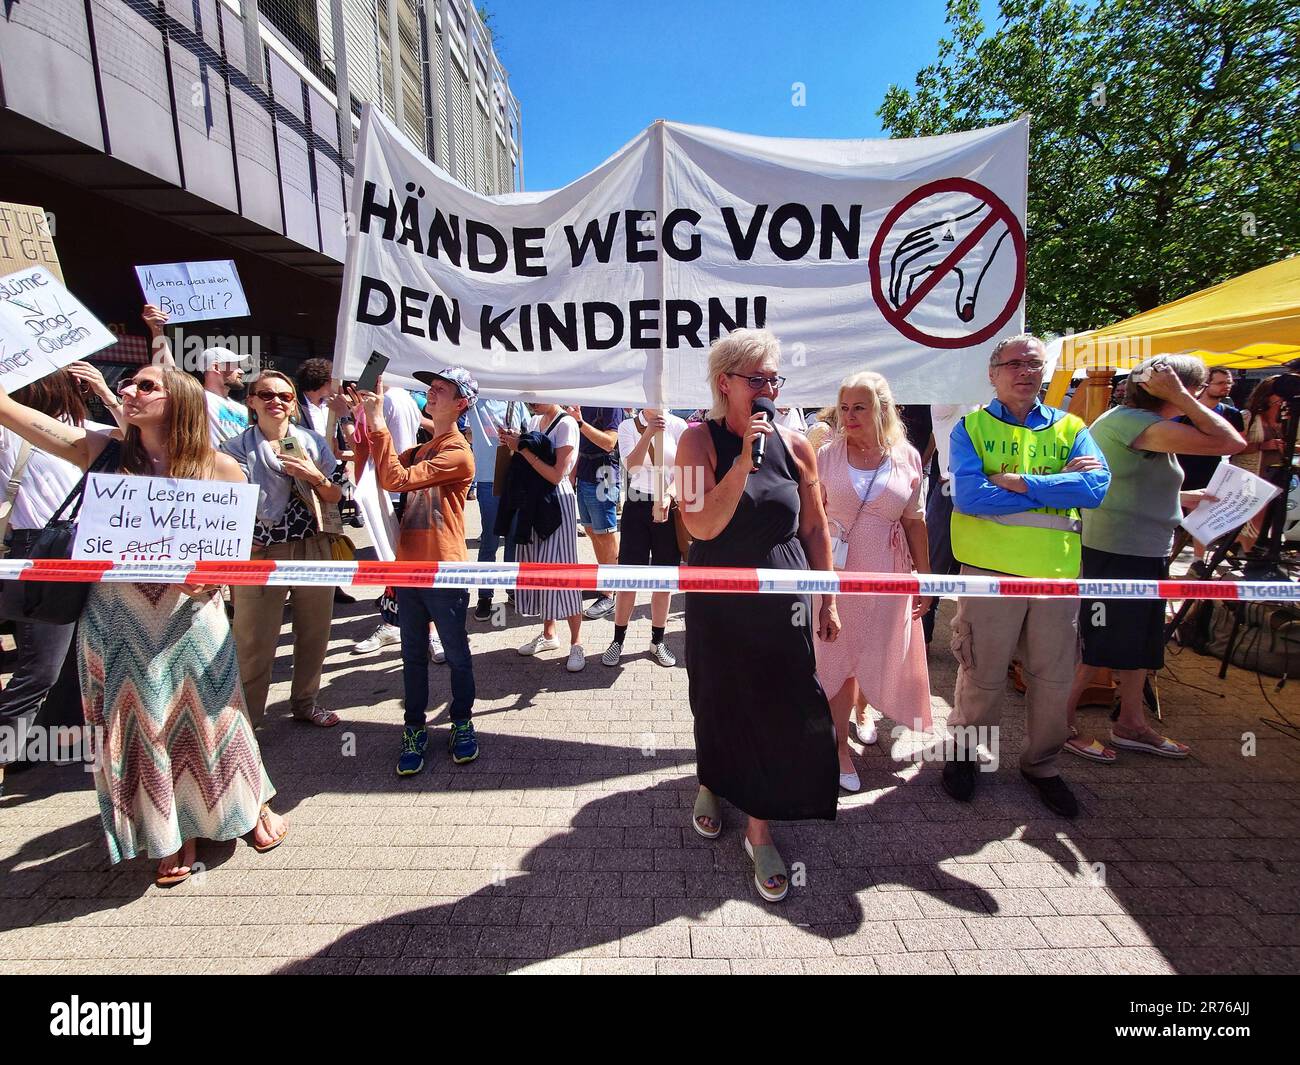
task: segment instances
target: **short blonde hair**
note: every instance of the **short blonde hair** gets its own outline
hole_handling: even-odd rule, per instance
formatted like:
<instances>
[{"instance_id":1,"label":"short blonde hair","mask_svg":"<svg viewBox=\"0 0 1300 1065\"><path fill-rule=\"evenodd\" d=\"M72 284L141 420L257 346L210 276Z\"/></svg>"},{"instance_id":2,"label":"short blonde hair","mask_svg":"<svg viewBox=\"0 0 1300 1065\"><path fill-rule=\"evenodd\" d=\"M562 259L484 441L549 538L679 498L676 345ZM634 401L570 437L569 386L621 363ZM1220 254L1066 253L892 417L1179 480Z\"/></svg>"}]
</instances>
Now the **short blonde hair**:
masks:
<instances>
[{"instance_id":1,"label":"short blonde hair","mask_svg":"<svg viewBox=\"0 0 1300 1065\"><path fill-rule=\"evenodd\" d=\"M289 413L289 421L295 424L299 424L298 391L296 382L285 373L278 370L268 368L262 370L248 387L246 398L251 399L264 381L272 378L280 380L287 384L294 397ZM257 418L255 412L250 411L250 421L255 422Z\"/></svg>"},{"instance_id":2,"label":"short blonde hair","mask_svg":"<svg viewBox=\"0 0 1300 1065\"><path fill-rule=\"evenodd\" d=\"M751 329L742 328L733 331L711 344L708 360L708 377L714 403L706 416L711 419L722 418L726 412L726 399L719 386L718 379L722 374L739 373L745 368L770 360L779 369L781 356L780 341L773 333L765 329Z\"/></svg>"},{"instance_id":3,"label":"short blonde hair","mask_svg":"<svg viewBox=\"0 0 1300 1065\"><path fill-rule=\"evenodd\" d=\"M879 445L889 452L905 439L905 431L887 379L875 371L861 371L845 378L840 384L837 399L837 431L842 435L844 431L838 415L838 407L848 389L864 388L872 395L874 402L872 416Z\"/></svg>"}]
</instances>

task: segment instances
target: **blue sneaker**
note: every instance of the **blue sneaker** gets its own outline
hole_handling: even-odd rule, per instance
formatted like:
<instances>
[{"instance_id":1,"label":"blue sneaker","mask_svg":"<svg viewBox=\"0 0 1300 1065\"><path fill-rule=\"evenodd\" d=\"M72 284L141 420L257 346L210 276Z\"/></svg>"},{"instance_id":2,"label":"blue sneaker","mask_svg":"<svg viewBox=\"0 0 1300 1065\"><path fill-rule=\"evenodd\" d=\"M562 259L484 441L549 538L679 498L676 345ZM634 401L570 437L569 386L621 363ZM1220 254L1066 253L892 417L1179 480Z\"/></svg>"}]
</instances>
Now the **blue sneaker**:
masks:
<instances>
[{"instance_id":1,"label":"blue sneaker","mask_svg":"<svg viewBox=\"0 0 1300 1065\"><path fill-rule=\"evenodd\" d=\"M399 776L417 775L424 767L424 756L428 742L427 730L405 726L403 730L402 749L396 771Z\"/></svg>"},{"instance_id":2,"label":"blue sneaker","mask_svg":"<svg viewBox=\"0 0 1300 1065\"><path fill-rule=\"evenodd\" d=\"M474 761L479 756L479 748L473 724L468 721L460 723L453 722L448 742L448 748L454 764L463 764Z\"/></svg>"}]
</instances>

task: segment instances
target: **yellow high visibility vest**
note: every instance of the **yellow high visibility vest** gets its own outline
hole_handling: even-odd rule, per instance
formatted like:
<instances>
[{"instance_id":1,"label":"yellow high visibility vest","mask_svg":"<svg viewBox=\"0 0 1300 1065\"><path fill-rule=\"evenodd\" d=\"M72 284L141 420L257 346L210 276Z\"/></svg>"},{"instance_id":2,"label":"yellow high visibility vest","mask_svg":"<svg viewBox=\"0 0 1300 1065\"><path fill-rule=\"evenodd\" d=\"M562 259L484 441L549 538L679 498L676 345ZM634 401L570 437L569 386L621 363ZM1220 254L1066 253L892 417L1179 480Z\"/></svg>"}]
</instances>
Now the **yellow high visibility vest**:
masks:
<instances>
[{"instance_id":1,"label":"yellow high visibility vest","mask_svg":"<svg viewBox=\"0 0 1300 1065\"><path fill-rule=\"evenodd\" d=\"M1012 514L975 516L962 513L954 506L950 525L953 555L958 560L971 566L1027 577L1077 578L1080 572L1081 518L1078 509L1039 508ZM1068 463L1076 435L1086 424L1078 417L1067 414L1048 427L1037 430L1002 421L985 408L967 415L962 421L983 463L984 473L1052 474L1060 472Z\"/></svg>"}]
</instances>

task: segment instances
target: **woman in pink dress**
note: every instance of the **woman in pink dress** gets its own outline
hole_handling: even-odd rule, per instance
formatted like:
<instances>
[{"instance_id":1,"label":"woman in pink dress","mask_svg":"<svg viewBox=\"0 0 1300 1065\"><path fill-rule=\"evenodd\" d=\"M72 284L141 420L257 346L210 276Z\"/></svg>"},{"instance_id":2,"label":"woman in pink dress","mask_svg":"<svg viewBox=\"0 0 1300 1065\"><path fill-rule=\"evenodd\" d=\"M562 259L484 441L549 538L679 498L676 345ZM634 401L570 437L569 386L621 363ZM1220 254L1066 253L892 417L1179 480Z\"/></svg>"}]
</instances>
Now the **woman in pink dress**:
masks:
<instances>
[{"instance_id":1,"label":"woman in pink dress","mask_svg":"<svg viewBox=\"0 0 1300 1065\"><path fill-rule=\"evenodd\" d=\"M847 541L847 559L838 567L849 571L910 574L917 572L914 558L927 565L929 554L924 513L921 502L922 469L918 452L908 444L887 380L876 372L860 372L840 383L836 433L817 452L817 465L832 536ZM928 607L928 597L846 595L838 598L843 631L835 642L815 641L818 676L829 698L837 737L841 788L854 793L862 786L851 759L847 733L854 703L867 703L900 724L919 730L930 728L930 691L921 618ZM868 732L865 722L859 721L860 736Z\"/></svg>"}]
</instances>

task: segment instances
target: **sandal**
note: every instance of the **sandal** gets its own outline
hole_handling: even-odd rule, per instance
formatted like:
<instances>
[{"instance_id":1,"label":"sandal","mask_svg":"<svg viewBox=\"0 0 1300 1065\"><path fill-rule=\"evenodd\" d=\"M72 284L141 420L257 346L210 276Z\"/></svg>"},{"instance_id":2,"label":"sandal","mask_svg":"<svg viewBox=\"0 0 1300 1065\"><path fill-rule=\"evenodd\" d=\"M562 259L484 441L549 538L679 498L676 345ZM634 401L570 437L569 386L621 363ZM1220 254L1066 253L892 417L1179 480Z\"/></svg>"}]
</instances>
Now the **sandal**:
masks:
<instances>
[{"instance_id":1,"label":"sandal","mask_svg":"<svg viewBox=\"0 0 1300 1065\"><path fill-rule=\"evenodd\" d=\"M278 847L286 838L288 830L288 825L286 820L279 835L270 842L265 844L259 844L253 840L252 847L259 853L265 853ZM270 811L268 804L264 804L259 814L259 823L265 824L269 832L269 824L267 820L267 815Z\"/></svg>"},{"instance_id":2,"label":"sandal","mask_svg":"<svg viewBox=\"0 0 1300 1065\"><path fill-rule=\"evenodd\" d=\"M1141 739L1132 739L1117 735L1112 728L1109 741L1116 747L1142 752L1173 759L1184 759L1190 754L1190 747L1172 739L1161 735L1150 729L1143 731Z\"/></svg>"},{"instance_id":3,"label":"sandal","mask_svg":"<svg viewBox=\"0 0 1300 1065\"><path fill-rule=\"evenodd\" d=\"M700 787L698 791L693 813L692 824L696 832L701 836L707 839L716 839L722 831L722 823L721 808L716 796L706 788ZM701 817L715 823L716 827L712 832L705 829L700 823Z\"/></svg>"},{"instance_id":4,"label":"sandal","mask_svg":"<svg viewBox=\"0 0 1300 1065\"><path fill-rule=\"evenodd\" d=\"M155 876L155 885L162 888L178 885L191 878L193 871L193 864L182 867L184 871L165 875L160 873ZM183 843L181 850L176 853L183 858L185 848Z\"/></svg>"},{"instance_id":5,"label":"sandal","mask_svg":"<svg viewBox=\"0 0 1300 1065\"><path fill-rule=\"evenodd\" d=\"M1105 746L1095 738L1091 738L1086 744L1081 743L1076 734L1063 745L1063 749L1088 760L1105 764L1112 764L1118 759L1114 750Z\"/></svg>"},{"instance_id":6,"label":"sandal","mask_svg":"<svg viewBox=\"0 0 1300 1065\"><path fill-rule=\"evenodd\" d=\"M293 714L294 720L325 728L334 727L340 723L340 719L334 711L315 705L309 715Z\"/></svg>"},{"instance_id":7,"label":"sandal","mask_svg":"<svg viewBox=\"0 0 1300 1065\"><path fill-rule=\"evenodd\" d=\"M789 885L788 871L776 847L771 844L762 844L755 847L746 836L743 841L745 850L754 864L754 882L764 900L774 904L781 901L787 896ZM778 877L784 881L779 888L774 889L767 886L766 881Z\"/></svg>"}]
</instances>

